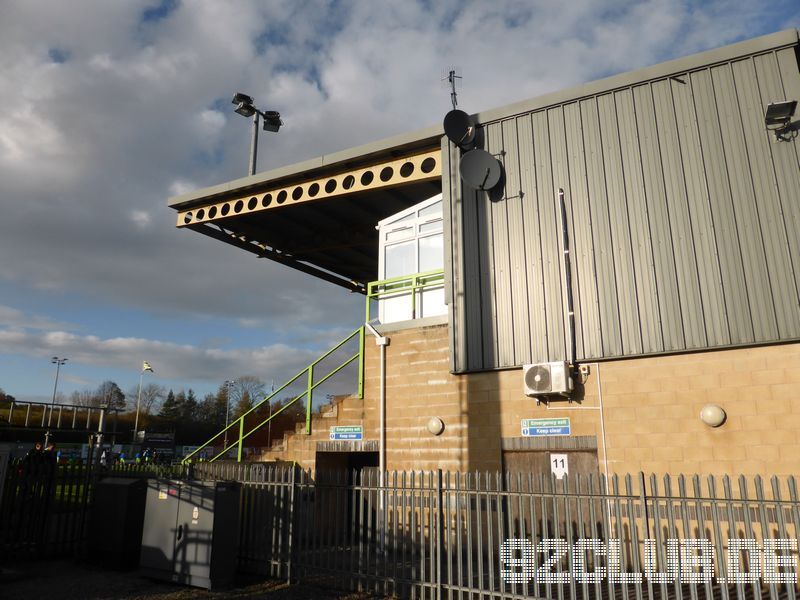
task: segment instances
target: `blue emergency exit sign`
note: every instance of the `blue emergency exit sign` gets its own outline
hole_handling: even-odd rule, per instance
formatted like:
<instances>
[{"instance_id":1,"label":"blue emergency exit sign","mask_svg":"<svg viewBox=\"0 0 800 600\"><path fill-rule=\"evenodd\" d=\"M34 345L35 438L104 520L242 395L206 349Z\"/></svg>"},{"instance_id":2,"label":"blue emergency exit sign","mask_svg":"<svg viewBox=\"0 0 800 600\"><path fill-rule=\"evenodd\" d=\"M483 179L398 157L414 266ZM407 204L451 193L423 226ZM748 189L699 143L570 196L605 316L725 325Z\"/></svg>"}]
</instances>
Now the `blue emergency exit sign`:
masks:
<instances>
[{"instance_id":1,"label":"blue emergency exit sign","mask_svg":"<svg viewBox=\"0 0 800 600\"><path fill-rule=\"evenodd\" d=\"M553 418L549 419L521 419L521 429L523 437L554 436L567 436L571 435L571 426L569 418Z\"/></svg>"},{"instance_id":2,"label":"blue emergency exit sign","mask_svg":"<svg viewBox=\"0 0 800 600\"><path fill-rule=\"evenodd\" d=\"M334 426L330 428L330 441L358 441L363 439L363 428L360 426Z\"/></svg>"}]
</instances>

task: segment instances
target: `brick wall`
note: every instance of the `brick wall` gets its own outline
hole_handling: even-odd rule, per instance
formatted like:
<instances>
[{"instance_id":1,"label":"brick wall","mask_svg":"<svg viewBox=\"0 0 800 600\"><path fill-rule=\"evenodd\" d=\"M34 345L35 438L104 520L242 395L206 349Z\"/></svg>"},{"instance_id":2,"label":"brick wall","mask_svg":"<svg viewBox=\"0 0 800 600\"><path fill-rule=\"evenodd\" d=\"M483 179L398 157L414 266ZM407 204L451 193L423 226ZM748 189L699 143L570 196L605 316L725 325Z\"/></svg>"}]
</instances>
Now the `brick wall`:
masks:
<instances>
[{"instance_id":1,"label":"brick wall","mask_svg":"<svg viewBox=\"0 0 800 600\"><path fill-rule=\"evenodd\" d=\"M601 472L605 469L603 435L599 408L601 391L609 474L631 472L769 475L800 473L800 368L800 344L792 344L623 360L589 365L590 372L578 393L581 402L552 401L549 407L523 395L520 369L455 376L449 373L448 334L446 325L388 332L391 342L386 351L387 468L391 470L495 470L501 468L501 437L520 437L520 419L570 417L573 435L596 435ZM364 401L350 397L339 404L334 418L315 417L313 436L292 435L281 458L297 460L305 466L313 466L317 441L327 440L330 425L364 425L365 440L378 440L379 350L368 336L366 346ZM714 430L698 419L703 406L710 403L721 405L729 417L724 425ZM428 432L426 425L431 416L443 419L446 431L437 437Z\"/></svg>"}]
</instances>

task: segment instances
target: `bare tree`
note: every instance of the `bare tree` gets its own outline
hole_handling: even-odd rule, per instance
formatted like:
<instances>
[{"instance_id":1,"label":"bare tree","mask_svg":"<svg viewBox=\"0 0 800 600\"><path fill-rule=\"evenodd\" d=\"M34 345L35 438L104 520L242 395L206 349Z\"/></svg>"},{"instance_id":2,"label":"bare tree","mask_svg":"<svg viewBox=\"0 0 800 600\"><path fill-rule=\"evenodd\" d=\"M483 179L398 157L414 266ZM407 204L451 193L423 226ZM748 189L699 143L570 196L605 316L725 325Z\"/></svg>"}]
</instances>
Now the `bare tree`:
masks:
<instances>
[{"instance_id":1,"label":"bare tree","mask_svg":"<svg viewBox=\"0 0 800 600\"><path fill-rule=\"evenodd\" d=\"M113 409L125 410L126 406L126 397L117 384L113 381L107 380L100 385L95 393L96 397L97 405L105 405Z\"/></svg>"},{"instance_id":2,"label":"bare tree","mask_svg":"<svg viewBox=\"0 0 800 600\"><path fill-rule=\"evenodd\" d=\"M69 398L69 404L86 407L96 406L96 393L88 389L82 389L84 390L72 392Z\"/></svg>"},{"instance_id":3,"label":"bare tree","mask_svg":"<svg viewBox=\"0 0 800 600\"><path fill-rule=\"evenodd\" d=\"M165 387L154 383L148 383L142 386L139 404L140 409L140 413L148 415L158 413L161 404L165 399L167 392ZM127 393L127 397L130 402L133 409L135 410L136 400L139 395L139 390L138 385L131 388Z\"/></svg>"},{"instance_id":4,"label":"bare tree","mask_svg":"<svg viewBox=\"0 0 800 600\"><path fill-rule=\"evenodd\" d=\"M231 392L230 402L232 407L235 407L236 413L238 415L247 410L255 404L262 401L266 395L265 389L266 385L261 379L255 376L245 375L235 379Z\"/></svg>"}]
</instances>

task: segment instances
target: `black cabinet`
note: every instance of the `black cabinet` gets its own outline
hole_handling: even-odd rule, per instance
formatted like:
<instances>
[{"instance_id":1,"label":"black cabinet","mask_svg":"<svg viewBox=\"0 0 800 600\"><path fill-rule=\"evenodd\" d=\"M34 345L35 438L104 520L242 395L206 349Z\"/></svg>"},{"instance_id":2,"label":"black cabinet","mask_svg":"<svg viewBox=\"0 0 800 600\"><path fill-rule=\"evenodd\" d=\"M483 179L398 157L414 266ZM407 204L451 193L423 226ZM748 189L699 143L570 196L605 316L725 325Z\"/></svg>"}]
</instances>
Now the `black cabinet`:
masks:
<instances>
[{"instance_id":1,"label":"black cabinet","mask_svg":"<svg viewBox=\"0 0 800 600\"><path fill-rule=\"evenodd\" d=\"M234 482L192 482L154 479L148 481L147 497L140 565L142 573L148 576L194 586L209 588L228 584L235 575L238 545L240 486Z\"/></svg>"},{"instance_id":2,"label":"black cabinet","mask_svg":"<svg viewBox=\"0 0 800 600\"><path fill-rule=\"evenodd\" d=\"M107 568L120 569L135 569L139 563L146 495L146 481L140 479L111 477L101 480L94 489L92 511L89 532L89 559Z\"/></svg>"}]
</instances>

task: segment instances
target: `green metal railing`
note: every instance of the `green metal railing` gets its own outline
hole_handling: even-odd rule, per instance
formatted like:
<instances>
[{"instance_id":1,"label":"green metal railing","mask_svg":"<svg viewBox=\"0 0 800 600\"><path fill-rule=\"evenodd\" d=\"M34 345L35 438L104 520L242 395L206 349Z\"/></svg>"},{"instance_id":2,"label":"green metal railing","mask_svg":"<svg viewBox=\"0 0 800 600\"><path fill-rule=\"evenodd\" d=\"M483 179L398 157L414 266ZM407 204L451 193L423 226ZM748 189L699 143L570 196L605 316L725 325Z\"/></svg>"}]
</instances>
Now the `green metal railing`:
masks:
<instances>
[{"instance_id":1,"label":"green metal railing","mask_svg":"<svg viewBox=\"0 0 800 600\"><path fill-rule=\"evenodd\" d=\"M357 359L359 363L358 370L358 396L363 399L364 373L364 326L357 329L328 351L280 387L244 413L183 459L184 464L229 431L237 432L233 442L224 446L209 462L215 461L226 454L232 447L237 446L237 459L239 463L242 459L243 441L302 398L306 396L306 433L311 434L312 394L313 390ZM444 284L444 270L436 270L422 273L372 282L367 285L366 316L365 322L369 322L371 315L370 305L372 300L378 300L407 294L411 294L411 304L412 318L417 318L417 295L422 289ZM257 410L263 405L272 401L276 396L305 375L306 389L258 424L246 431L245 418ZM350 341L358 336L358 351L314 383L315 368L323 361Z\"/></svg>"},{"instance_id":2,"label":"green metal railing","mask_svg":"<svg viewBox=\"0 0 800 600\"><path fill-rule=\"evenodd\" d=\"M209 461L212 462L225 455L232 447L237 446L237 461L241 463L242 457L243 441L302 398L306 396L306 433L311 434L312 394L313 390L357 359L359 360L358 391L359 398L363 397L364 326L354 331L335 346L293 377L280 387L244 413L183 459L184 464L197 454L212 444L212 442L231 429L239 432L236 438ZM306 375L306 389L254 427L245 433L245 418L264 404L269 402L280 393L299 379ZM350 341L358 335L358 351L314 383L315 368L323 361Z\"/></svg>"},{"instance_id":3,"label":"green metal railing","mask_svg":"<svg viewBox=\"0 0 800 600\"><path fill-rule=\"evenodd\" d=\"M417 313L417 293L425 288L444 284L444 271L440 269L412 275L398 277L369 283L367 287L365 322L369 322L371 318L371 301L409 294L411 295L411 303L412 319L418 318Z\"/></svg>"}]
</instances>

